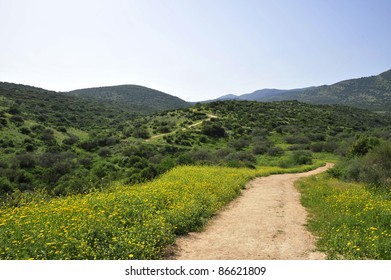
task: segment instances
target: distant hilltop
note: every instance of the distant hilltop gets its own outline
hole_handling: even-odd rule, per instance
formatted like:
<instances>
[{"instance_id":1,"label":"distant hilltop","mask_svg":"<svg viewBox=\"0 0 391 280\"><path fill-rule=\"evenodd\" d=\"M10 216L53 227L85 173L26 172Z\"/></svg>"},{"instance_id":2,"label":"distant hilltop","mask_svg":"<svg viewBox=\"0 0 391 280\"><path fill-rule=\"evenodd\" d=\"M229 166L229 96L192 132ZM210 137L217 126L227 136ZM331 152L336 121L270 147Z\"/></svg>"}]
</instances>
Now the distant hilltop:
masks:
<instances>
[{"instance_id":1,"label":"distant hilltop","mask_svg":"<svg viewBox=\"0 0 391 280\"><path fill-rule=\"evenodd\" d=\"M317 104L338 104L345 105L377 111L391 111L391 69L378 75L374 76L360 78L341 81L331 85L316 86L307 88L286 90L276 89L265 89L257 90L252 93L237 95L231 94L222 96L215 100L246 100L267 102L272 101L295 100L308 103Z\"/></svg>"},{"instance_id":2,"label":"distant hilltop","mask_svg":"<svg viewBox=\"0 0 391 280\"><path fill-rule=\"evenodd\" d=\"M4 82L0 82L0 88L1 94L18 96L20 100L35 99L35 102L39 102L39 100L47 98L55 99L60 103L66 104L70 103L79 105L82 103L98 103L105 107L112 109L116 106L137 114L145 114L189 107L194 103L187 102L179 98L157 90L137 85L124 85L101 87L90 88L74 90L69 92L57 92L36 87L25 85Z\"/></svg>"}]
</instances>

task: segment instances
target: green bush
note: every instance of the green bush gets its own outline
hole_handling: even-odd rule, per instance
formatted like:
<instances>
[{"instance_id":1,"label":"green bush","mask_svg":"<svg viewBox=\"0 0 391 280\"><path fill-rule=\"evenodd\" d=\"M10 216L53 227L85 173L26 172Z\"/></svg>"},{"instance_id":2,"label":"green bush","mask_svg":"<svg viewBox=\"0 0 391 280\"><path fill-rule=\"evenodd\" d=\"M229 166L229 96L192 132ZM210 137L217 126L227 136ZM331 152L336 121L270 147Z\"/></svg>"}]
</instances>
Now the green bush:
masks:
<instances>
[{"instance_id":1,"label":"green bush","mask_svg":"<svg viewBox=\"0 0 391 280\"><path fill-rule=\"evenodd\" d=\"M252 153L250 152L242 151L238 151L240 152L235 152L230 154L226 156L224 160L227 164L230 167L244 167L255 168L256 160L256 159Z\"/></svg>"},{"instance_id":2,"label":"green bush","mask_svg":"<svg viewBox=\"0 0 391 280\"><path fill-rule=\"evenodd\" d=\"M191 158L196 162L201 163L205 162L209 162L211 161L213 157L210 151L206 149L200 148L198 149L192 150L190 153Z\"/></svg>"},{"instance_id":3,"label":"green bush","mask_svg":"<svg viewBox=\"0 0 391 280\"><path fill-rule=\"evenodd\" d=\"M303 151L294 151L292 155L293 162L298 165L311 164L312 164L312 153L309 151L301 150Z\"/></svg>"},{"instance_id":4,"label":"green bush","mask_svg":"<svg viewBox=\"0 0 391 280\"><path fill-rule=\"evenodd\" d=\"M0 194L8 193L12 191L13 190L11 182L7 179L9 178L1 177L0 178Z\"/></svg>"},{"instance_id":5,"label":"green bush","mask_svg":"<svg viewBox=\"0 0 391 280\"><path fill-rule=\"evenodd\" d=\"M323 144L323 151L326 152L333 153L338 149L339 145L336 141L328 141Z\"/></svg>"},{"instance_id":6,"label":"green bush","mask_svg":"<svg viewBox=\"0 0 391 280\"><path fill-rule=\"evenodd\" d=\"M359 137L353 144L350 149L348 153L350 157L358 157L366 155L372 149L380 144L380 140L378 138L372 137Z\"/></svg>"},{"instance_id":7,"label":"green bush","mask_svg":"<svg viewBox=\"0 0 391 280\"><path fill-rule=\"evenodd\" d=\"M312 144L311 143L310 149L312 152L319 153L323 151L323 149L324 143L322 142L317 142Z\"/></svg>"},{"instance_id":8,"label":"green bush","mask_svg":"<svg viewBox=\"0 0 391 280\"><path fill-rule=\"evenodd\" d=\"M309 144L311 142L309 138L307 136L301 135L294 135L290 136L287 136L285 139L286 143L291 144Z\"/></svg>"},{"instance_id":9,"label":"green bush","mask_svg":"<svg viewBox=\"0 0 391 280\"><path fill-rule=\"evenodd\" d=\"M391 190L391 144L386 143L375 148L365 156L361 159L361 167L359 176L358 180L374 186L379 187L385 187Z\"/></svg>"},{"instance_id":10,"label":"green bush","mask_svg":"<svg viewBox=\"0 0 391 280\"><path fill-rule=\"evenodd\" d=\"M391 190L391 143L383 143L367 153L365 156L358 158L354 158L338 164L328 172L334 177L346 180L366 183L367 185L388 190Z\"/></svg>"},{"instance_id":11,"label":"green bush","mask_svg":"<svg viewBox=\"0 0 391 280\"><path fill-rule=\"evenodd\" d=\"M220 125L211 121L206 121L208 122L203 122L202 127L202 133L208 136L218 138L225 137L226 135L225 129Z\"/></svg>"},{"instance_id":12,"label":"green bush","mask_svg":"<svg viewBox=\"0 0 391 280\"><path fill-rule=\"evenodd\" d=\"M253 149L253 153L257 155L259 155L266 154L269 148L267 144L268 143L258 143L254 145Z\"/></svg>"},{"instance_id":13,"label":"green bush","mask_svg":"<svg viewBox=\"0 0 391 280\"><path fill-rule=\"evenodd\" d=\"M268 155L277 157L282 155L284 154L284 150L282 148L278 147L272 147L268 149L267 153Z\"/></svg>"}]
</instances>

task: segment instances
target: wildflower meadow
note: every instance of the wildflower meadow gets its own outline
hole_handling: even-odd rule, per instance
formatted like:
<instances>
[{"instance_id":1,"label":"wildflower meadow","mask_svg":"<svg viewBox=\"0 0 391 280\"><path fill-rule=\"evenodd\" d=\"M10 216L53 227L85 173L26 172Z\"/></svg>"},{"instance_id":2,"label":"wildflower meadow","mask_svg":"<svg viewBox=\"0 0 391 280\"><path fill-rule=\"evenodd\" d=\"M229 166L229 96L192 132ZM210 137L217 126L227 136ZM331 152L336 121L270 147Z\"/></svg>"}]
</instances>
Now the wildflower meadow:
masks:
<instances>
[{"instance_id":1,"label":"wildflower meadow","mask_svg":"<svg viewBox=\"0 0 391 280\"><path fill-rule=\"evenodd\" d=\"M360 183L350 183L331 178L325 174L306 178L296 184L302 193L302 203L309 209L311 216L309 226L319 238L318 243L318 248L326 252L329 259L376 259L391 260L391 202L388 195L384 193L379 193Z\"/></svg>"},{"instance_id":2,"label":"wildflower meadow","mask_svg":"<svg viewBox=\"0 0 391 280\"><path fill-rule=\"evenodd\" d=\"M175 168L156 180L136 186L117 186L105 191L53 199L49 201L40 201L13 208L4 208L0 210L0 259L160 259L166 246L173 243L176 235L199 229L219 208L239 195L241 189L253 176L282 171L277 167L269 167L259 170L227 168L206 166L202 167L183 166Z\"/></svg>"}]
</instances>

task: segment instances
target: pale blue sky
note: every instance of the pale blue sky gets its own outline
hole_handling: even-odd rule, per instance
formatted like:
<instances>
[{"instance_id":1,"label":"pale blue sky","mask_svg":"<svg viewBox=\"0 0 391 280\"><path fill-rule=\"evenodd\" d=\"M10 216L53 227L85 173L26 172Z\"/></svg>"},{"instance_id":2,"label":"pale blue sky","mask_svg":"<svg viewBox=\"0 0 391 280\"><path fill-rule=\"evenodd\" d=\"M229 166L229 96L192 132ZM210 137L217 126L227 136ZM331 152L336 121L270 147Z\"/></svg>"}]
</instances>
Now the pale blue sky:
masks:
<instances>
[{"instance_id":1,"label":"pale blue sky","mask_svg":"<svg viewBox=\"0 0 391 280\"><path fill-rule=\"evenodd\" d=\"M58 91L65 91L88 87L127 84L137 84L160 90L189 101L205 100L228 94L241 94L264 88L275 88L286 89L334 83L346 79L378 74L391 68L391 1L385 0L268 0L191 0L68 0L64 1L48 0L0 0L0 81L26 84Z\"/></svg>"}]
</instances>

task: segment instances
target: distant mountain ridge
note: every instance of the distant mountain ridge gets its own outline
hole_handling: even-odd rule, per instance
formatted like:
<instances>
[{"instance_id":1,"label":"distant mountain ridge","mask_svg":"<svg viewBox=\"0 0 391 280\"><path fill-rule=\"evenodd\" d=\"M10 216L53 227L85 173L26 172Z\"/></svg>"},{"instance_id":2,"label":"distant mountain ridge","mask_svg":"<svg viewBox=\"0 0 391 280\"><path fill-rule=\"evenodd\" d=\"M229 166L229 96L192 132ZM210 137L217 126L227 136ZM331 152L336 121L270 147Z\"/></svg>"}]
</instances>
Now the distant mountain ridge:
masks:
<instances>
[{"instance_id":1,"label":"distant mountain ridge","mask_svg":"<svg viewBox=\"0 0 391 280\"><path fill-rule=\"evenodd\" d=\"M267 102L272 101L295 100L308 103L317 104L338 104L345 105L377 111L391 111L391 69L378 75L374 76L345 80L334 84L300 89L285 90L273 89L264 89L255 91L249 94L237 95L232 94L223 96L216 100L230 100L228 99L258 101Z\"/></svg>"},{"instance_id":2,"label":"distant mountain ridge","mask_svg":"<svg viewBox=\"0 0 391 280\"><path fill-rule=\"evenodd\" d=\"M191 104L179 98L160 91L137 85L119 85L117 86L99 87L75 90L65 93L70 95L87 98L91 98L102 101L112 102L124 105L136 106L143 109L147 114L154 111L162 111L182 108L190 106Z\"/></svg>"},{"instance_id":3,"label":"distant mountain ridge","mask_svg":"<svg viewBox=\"0 0 391 280\"><path fill-rule=\"evenodd\" d=\"M276 89L264 89L253 91L255 92L239 95L230 94L219 97L217 100L239 100L256 101L260 101L263 99L268 99L281 94L291 92L298 92L306 90L311 88L303 88L299 89L286 90Z\"/></svg>"}]
</instances>

